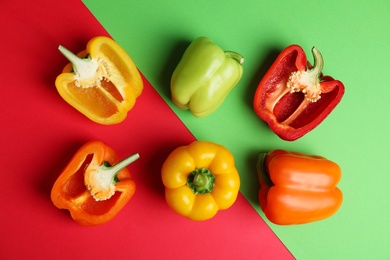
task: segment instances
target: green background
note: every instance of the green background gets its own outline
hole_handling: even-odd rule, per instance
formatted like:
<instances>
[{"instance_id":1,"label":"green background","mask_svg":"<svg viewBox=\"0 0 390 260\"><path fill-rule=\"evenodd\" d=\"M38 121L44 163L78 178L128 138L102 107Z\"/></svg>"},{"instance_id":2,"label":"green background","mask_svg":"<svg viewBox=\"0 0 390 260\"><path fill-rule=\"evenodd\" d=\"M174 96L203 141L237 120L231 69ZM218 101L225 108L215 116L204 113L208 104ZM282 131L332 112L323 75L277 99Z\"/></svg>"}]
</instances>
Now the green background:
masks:
<instances>
[{"instance_id":1,"label":"green background","mask_svg":"<svg viewBox=\"0 0 390 260\"><path fill-rule=\"evenodd\" d=\"M125 1L84 0L84 2L114 39L126 49L141 71L172 108L197 139L213 141L224 145L233 152L242 181L241 191L263 218L257 199L258 186L254 160L259 152L280 148L321 155L336 162L342 167L343 175L339 185L344 195L343 205L335 215L323 221L298 226L270 226L297 259L390 259L390 221L390 171L388 155L389 135L389 125L390 14L390 1L355 1L347 0L311 1L307 0L279 1L249 0L245 1L221 0L163 1L159 0ZM341 103L319 127L297 141L287 142L280 139L253 113L252 100L258 83L277 55L282 49L293 43L301 45L312 63L311 47L315 45L321 51L325 62L324 73L342 81L347 89ZM207 36L226 50L237 51L245 57L243 77L220 108L213 114L203 119L194 118L189 111L182 111L174 107L170 99L169 84L172 73L189 43L199 36Z\"/></svg>"}]
</instances>

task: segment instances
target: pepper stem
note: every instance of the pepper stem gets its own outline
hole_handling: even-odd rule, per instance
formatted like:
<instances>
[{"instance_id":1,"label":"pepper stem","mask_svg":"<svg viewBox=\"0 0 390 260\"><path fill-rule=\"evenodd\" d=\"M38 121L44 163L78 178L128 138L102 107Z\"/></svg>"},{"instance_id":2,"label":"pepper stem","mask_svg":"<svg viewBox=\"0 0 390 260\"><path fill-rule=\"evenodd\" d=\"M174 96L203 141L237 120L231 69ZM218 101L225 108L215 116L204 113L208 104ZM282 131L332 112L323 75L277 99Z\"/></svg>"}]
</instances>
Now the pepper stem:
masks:
<instances>
[{"instance_id":1,"label":"pepper stem","mask_svg":"<svg viewBox=\"0 0 390 260\"><path fill-rule=\"evenodd\" d=\"M92 59L88 57L86 58L81 58L76 55L70 51L66 48L60 45L58 48L61 53L71 62L73 70L76 75L76 80L75 82L76 86L81 87L87 88L95 86L100 84L100 80L101 80L103 76L100 67L101 67L98 60Z\"/></svg>"},{"instance_id":2,"label":"pepper stem","mask_svg":"<svg viewBox=\"0 0 390 260\"><path fill-rule=\"evenodd\" d=\"M314 64L312 69L305 71L295 71L291 73L289 77L286 85L290 92L291 93L297 92L301 92L305 94L305 99L310 102L315 102L321 98L320 94L322 90L320 83L320 78L324 64L322 56L320 52L313 46L312 52L314 59Z\"/></svg>"},{"instance_id":3,"label":"pepper stem","mask_svg":"<svg viewBox=\"0 0 390 260\"><path fill-rule=\"evenodd\" d=\"M209 170L205 168L198 168L200 169L196 169L190 173L187 180L187 184L195 194L204 194L211 193L215 185L215 175Z\"/></svg>"},{"instance_id":4,"label":"pepper stem","mask_svg":"<svg viewBox=\"0 0 390 260\"><path fill-rule=\"evenodd\" d=\"M61 45L58 48L61 53L72 63L73 70L77 75L81 70L81 72L88 71L97 71L98 66L98 62L92 62L94 61L89 58L81 58L76 55L66 48Z\"/></svg>"},{"instance_id":5,"label":"pepper stem","mask_svg":"<svg viewBox=\"0 0 390 260\"><path fill-rule=\"evenodd\" d=\"M135 161L140 158L139 154L137 153L128 157L123 160L112 166L103 163L100 168L103 173L109 176L113 176L111 179L117 175L120 171Z\"/></svg>"},{"instance_id":6,"label":"pepper stem","mask_svg":"<svg viewBox=\"0 0 390 260\"><path fill-rule=\"evenodd\" d=\"M312 50L312 52L314 60L313 68L309 71L317 76L315 77L318 78L319 78L322 72L322 71L324 64L323 58L321 54L316 47L313 47Z\"/></svg>"},{"instance_id":7,"label":"pepper stem","mask_svg":"<svg viewBox=\"0 0 390 260\"><path fill-rule=\"evenodd\" d=\"M132 155L112 166L107 162L105 162L101 165L94 166L92 165L88 166L84 174L84 181L85 185L92 195L96 201L106 200L110 198L114 195L115 191L115 184L119 181L117 177L118 173L130 164L140 158L139 154L137 153Z\"/></svg>"},{"instance_id":8,"label":"pepper stem","mask_svg":"<svg viewBox=\"0 0 390 260\"><path fill-rule=\"evenodd\" d=\"M238 53L237 52L229 51L225 51L225 55L226 57L231 58L235 60L241 65L244 63L244 57Z\"/></svg>"},{"instance_id":9,"label":"pepper stem","mask_svg":"<svg viewBox=\"0 0 390 260\"><path fill-rule=\"evenodd\" d=\"M273 184L267 171L267 166L266 168L265 162L267 155L267 153L263 152L258 155L256 169L257 167L257 172L259 180L269 186L273 186L275 184Z\"/></svg>"}]
</instances>

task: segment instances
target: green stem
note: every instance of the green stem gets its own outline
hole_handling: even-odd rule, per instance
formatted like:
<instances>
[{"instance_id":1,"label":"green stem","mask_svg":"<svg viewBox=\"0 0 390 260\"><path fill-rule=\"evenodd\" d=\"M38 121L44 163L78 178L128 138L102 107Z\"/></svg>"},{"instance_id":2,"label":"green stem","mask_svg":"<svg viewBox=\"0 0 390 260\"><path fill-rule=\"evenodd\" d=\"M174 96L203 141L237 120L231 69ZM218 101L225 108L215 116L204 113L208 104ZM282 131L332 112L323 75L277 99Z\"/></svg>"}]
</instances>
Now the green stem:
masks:
<instances>
[{"instance_id":1,"label":"green stem","mask_svg":"<svg viewBox=\"0 0 390 260\"><path fill-rule=\"evenodd\" d=\"M123 169L129 165L133 162L139 159L140 157L138 153L137 153L128 157L123 160L112 166L106 162L102 163L104 164L100 166L99 172L108 177L112 182L113 179L116 183L117 181L117 174Z\"/></svg>"},{"instance_id":2,"label":"green stem","mask_svg":"<svg viewBox=\"0 0 390 260\"><path fill-rule=\"evenodd\" d=\"M215 185L215 176L212 172L205 168L199 168L190 173L187 180L187 184L195 194L204 194L211 193Z\"/></svg>"},{"instance_id":3,"label":"green stem","mask_svg":"<svg viewBox=\"0 0 390 260\"><path fill-rule=\"evenodd\" d=\"M238 53L237 52L229 51L225 51L225 55L226 57L231 58L235 60L241 65L242 65L244 61L244 57Z\"/></svg>"},{"instance_id":4,"label":"green stem","mask_svg":"<svg viewBox=\"0 0 390 260\"><path fill-rule=\"evenodd\" d=\"M265 164L265 160L267 156L267 153L263 153L265 152L261 153L260 153L258 157L256 167L257 165L257 170L258 178L267 185L269 186L273 186L272 180L270 178L268 173L267 168Z\"/></svg>"},{"instance_id":5,"label":"green stem","mask_svg":"<svg viewBox=\"0 0 390 260\"><path fill-rule=\"evenodd\" d=\"M76 55L70 51L66 48L60 45L58 49L72 64L73 70L79 77L86 78L92 78L96 77L96 74L98 70L99 65L98 62L89 58L81 58Z\"/></svg>"},{"instance_id":6,"label":"green stem","mask_svg":"<svg viewBox=\"0 0 390 260\"><path fill-rule=\"evenodd\" d=\"M312 50L312 52L314 60L313 68L310 71L310 73L316 75L316 78L319 78L322 72L324 64L323 58L321 54L316 47L313 47Z\"/></svg>"}]
</instances>

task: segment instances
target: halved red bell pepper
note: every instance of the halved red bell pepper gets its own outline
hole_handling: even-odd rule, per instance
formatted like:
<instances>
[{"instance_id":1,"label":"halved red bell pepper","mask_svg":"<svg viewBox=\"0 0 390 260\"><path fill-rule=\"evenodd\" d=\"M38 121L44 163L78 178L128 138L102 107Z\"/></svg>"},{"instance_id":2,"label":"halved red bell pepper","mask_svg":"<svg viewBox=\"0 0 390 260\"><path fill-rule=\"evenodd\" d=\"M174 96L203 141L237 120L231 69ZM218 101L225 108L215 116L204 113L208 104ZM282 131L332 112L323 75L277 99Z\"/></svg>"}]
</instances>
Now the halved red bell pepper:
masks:
<instances>
[{"instance_id":1,"label":"halved red bell pepper","mask_svg":"<svg viewBox=\"0 0 390 260\"><path fill-rule=\"evenodd\" d=\"M322 75L323 59L319 51L314 46L312 50L314 58L314 66L311 66L307 59L303 49L297 45L291 45L283 50L260 82L254 96L254 109L257 115L268 124L272 131L284 140L291 141L298 139L315 128L327 117L340 101L344 94L345 89L343 83L330 77Z\"/></svg>"}]
</instances>

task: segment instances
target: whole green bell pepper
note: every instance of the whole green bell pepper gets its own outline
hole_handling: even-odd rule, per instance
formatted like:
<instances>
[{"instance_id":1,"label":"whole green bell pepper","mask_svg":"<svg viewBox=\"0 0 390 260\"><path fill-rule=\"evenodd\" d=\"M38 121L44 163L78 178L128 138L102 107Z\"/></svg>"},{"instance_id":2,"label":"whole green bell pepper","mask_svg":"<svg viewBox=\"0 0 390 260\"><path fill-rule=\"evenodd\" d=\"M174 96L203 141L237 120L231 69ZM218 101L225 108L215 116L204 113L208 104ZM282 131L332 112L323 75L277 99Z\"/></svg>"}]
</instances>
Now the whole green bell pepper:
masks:
<instances>
[{"instance_id":1,"label":"whole green bell pepper","mask_svg":"<svg viewBox=\"0 0 390 260\"><path fill-rule=\"evenodd\" d=\"M224 51L209 39L205 37L201 37L196 39L189 45L174 72L171 79L171 94L173 102L176 106L184 110L189 108L195 117L204 117L215 111L222 103L233 88L241 78L243 71L242 64L244 59L239 53L228 51Z\"/></svg>"}]
</instances>

